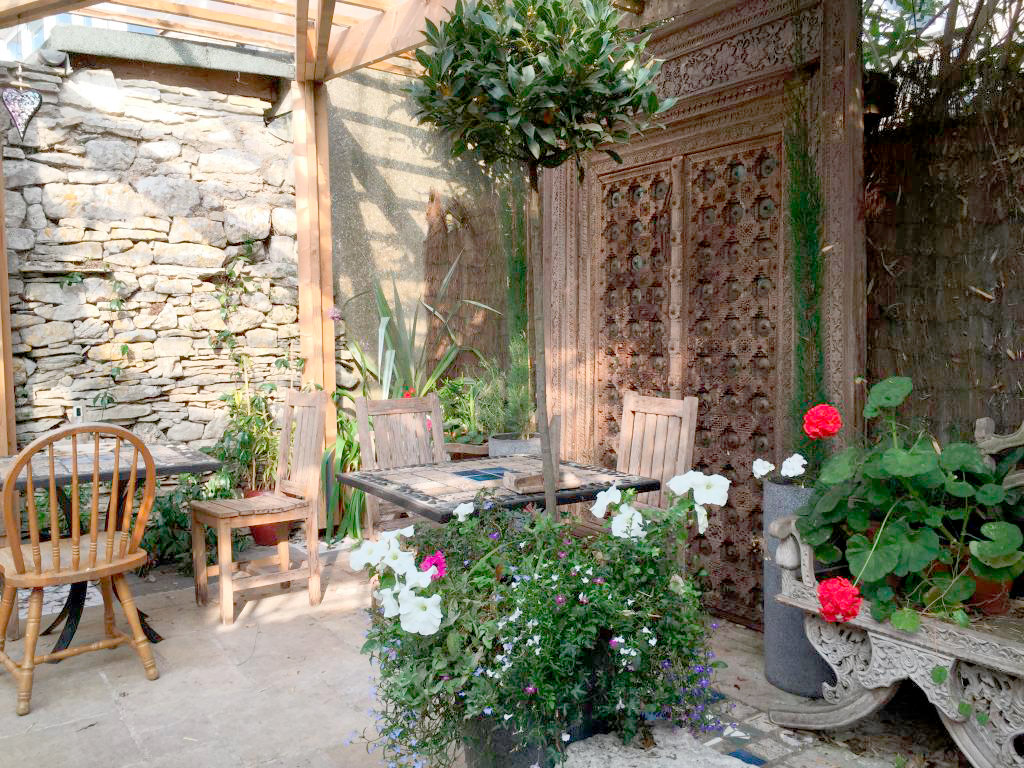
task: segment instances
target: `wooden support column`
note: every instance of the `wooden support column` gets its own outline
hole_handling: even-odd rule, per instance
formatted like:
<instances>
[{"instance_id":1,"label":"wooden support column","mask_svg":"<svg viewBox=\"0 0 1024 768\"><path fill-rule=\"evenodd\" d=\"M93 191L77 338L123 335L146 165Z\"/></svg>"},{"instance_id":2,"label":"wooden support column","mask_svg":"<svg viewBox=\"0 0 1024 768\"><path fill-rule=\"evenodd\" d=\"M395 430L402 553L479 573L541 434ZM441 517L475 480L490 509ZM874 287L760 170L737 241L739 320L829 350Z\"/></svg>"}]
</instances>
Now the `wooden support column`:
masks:
<instances>
[{"instance_id":1,"label":"wooden support column","mask_svg":"<svg viewBox=\"0 0 1024 768\"><path fill-rule=\"evenodd\" d=\"M298 249L300 353L305 362L303 377L304 383L320 386L332 394L336 387L334 322L329 315L334 304L330 191L327 143L326 92L324 86L308 82L295 82L292 87L294 148ZM327 442L333 441L336 434L336 423L332 412L327 419Z\"/></svg>"}]
</instances>

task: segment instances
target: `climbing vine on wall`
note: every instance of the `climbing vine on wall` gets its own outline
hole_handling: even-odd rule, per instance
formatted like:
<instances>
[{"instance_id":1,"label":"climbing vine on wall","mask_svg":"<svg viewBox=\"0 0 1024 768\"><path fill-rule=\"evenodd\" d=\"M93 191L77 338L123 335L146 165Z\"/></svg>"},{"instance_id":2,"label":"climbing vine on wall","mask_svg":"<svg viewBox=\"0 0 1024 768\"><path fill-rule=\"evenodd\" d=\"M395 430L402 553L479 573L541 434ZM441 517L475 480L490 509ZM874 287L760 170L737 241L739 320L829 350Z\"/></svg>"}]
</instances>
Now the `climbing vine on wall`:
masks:
<instances>
[{"instance_id":1,"label":"climbing vine on wall","mask_svg":"<svg viewBox=\"0 0 1024 768\"><path fill-rule=\"evenodd\" d=\"M793 55L797 74L787 87L788 109L784 138L787 169L787 228L790 241L794 310L794 385L790 411L791 433L798 442L796 449L812 462L823 460L821 441L807 440L802 429L802 415L808 404L826 402L824 348L822 318L822 288L825 256L822 247L822 224L824 201L813 148L813 134L808 105L809 79L803 68L802 15L795 10Z\"/></svg>"}]
</instances>

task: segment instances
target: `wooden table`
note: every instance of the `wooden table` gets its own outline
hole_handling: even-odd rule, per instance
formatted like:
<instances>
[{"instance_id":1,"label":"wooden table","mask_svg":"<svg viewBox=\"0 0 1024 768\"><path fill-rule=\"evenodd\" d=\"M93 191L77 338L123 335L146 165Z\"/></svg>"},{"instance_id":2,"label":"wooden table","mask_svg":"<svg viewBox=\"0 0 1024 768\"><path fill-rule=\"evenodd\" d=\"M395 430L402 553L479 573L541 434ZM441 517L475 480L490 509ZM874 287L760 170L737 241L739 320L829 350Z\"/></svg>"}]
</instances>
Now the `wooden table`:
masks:
<instances>
[{"instance_id":1,"label":"wooden table","mask_svg":"<svg viewBox=\"0 0 1024 768\"><path fill-rule=\"evenodd\" d=\"M365 470L338 474L338 481L390 502L408 511L437 522L447 522L455 507L464 502L472 502L480 490L493 489L495 501L509 508L517 508L532 504L544 505L544 492L525 494L517 493L502 487L502 478L506 472L538 474L542 472L540 456L517 456L474 459L440 464L430 464L391 469ZM560 468L576 475L582 482L579 487L556 491L558 505L594 500L597 494L614 483L623 489L634 488L641 492L659 490L660 482L656 479L626 474L605 468L563 461Z\"/></svg>"},{"instance_id":2,"label":"wooden table","mask_svg":"<svg viewBox=\"0 0 1024 768\"><path fill-rule=\"evenodd\" d=\"M199 474L215 471L221 467L221 462L198 450L185 445L171 444L147 445L153 458L156 477L169 477L188 473ZM78 627L85 605L87 594L87 582L79 582L71 585L67 601L58 616L42 634L50 634L64 621L64 627L54 647L54 652L66 649L70 644ZM67 489L71 484L73 475L69 452L63 455L59 446L55 451L55 474L59 501L66 523L70 527L71 505ZM91 483L93 478L92 445L79 445L78 477L80 483ZM32 460L32 471L37 490L43 488L38 483L40 478L49 478L49 461L47 453L41 451ZM104 483L113 479L115 469L113 452L100 451L100 478ZM126 451L121 454L118 475L121 480L127 480L131 471L131 453ZM140 611L139 615L145 632L150 641L156 643L163 639L147 622L145 614ZM4 481L16 456L0 457L0 481ZM21 491L27 486L24 473L16 484ZM126 508L122 502L118 508Z\"/></svg>"}]
</instances>

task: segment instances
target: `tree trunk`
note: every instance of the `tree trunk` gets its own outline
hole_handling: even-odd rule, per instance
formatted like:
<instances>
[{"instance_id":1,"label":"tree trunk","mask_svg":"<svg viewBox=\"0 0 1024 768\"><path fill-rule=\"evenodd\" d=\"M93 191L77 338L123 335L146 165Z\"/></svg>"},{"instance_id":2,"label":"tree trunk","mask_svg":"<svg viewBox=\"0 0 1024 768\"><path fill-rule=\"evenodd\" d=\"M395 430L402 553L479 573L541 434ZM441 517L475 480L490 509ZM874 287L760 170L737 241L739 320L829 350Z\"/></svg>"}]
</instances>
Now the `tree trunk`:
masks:
<instances>
[{"instance_id":1,"label":"tree trunk","mask_svg":"<svg viewBox=\"0 0 1024 768\"><path fill-rule=\"evenodd\" d=\"M541 203L537 170L530 168L530 188L527 201L526 234L527 260L533 270L533 318L536 363L535 370L535 389L537 409L537 421L541 444L546 512L557 519L558 515L556 496L556 465L552 448L546 397L546 378L544 316L545 287L541 231Z\"/></svg>"}]
</instances>

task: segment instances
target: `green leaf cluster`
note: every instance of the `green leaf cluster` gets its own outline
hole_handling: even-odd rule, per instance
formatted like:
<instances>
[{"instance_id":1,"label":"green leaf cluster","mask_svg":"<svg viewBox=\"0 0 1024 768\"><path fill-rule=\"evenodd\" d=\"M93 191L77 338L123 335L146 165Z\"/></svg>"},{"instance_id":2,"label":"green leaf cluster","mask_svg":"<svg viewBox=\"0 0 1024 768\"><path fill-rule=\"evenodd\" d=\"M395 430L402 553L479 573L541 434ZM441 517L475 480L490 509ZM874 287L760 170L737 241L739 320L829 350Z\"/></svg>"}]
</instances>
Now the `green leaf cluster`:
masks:
<instances>
[{"instance_id":1,"label":"green leaf cluster","mask_svg":"<svg viewBox=\"0 0 1024 768\"><path fill-rule=\"evenodd\" d=\"M660 100L653 85L662 63L645 55L647 37L637 37L638 30L623 26L623 15L607 0L458 0L450 18L439 25L427 21L426 45L415 53L425 72L412 88L420 121L438 126L450 139L455 157L471 149L487 164L518 163L528 168L535 187L538 168L553 168L606 144L626 142L632 134L650 128L649 118L670 107L674 100Z\"/></svg>"},{"instance_id":2,"label":"green leaf cluster","mask_svg":"<svg viewBox=\"0 0 1024 768\"><path fill-rule=\"evenodd\" d=\"M965 605L975 592L977 578L1008 582L1024 572L1024 539L1020 527L1024 514L1020 490L1007 490L1001 485L1010 464L990 465L974 443L952 443L942 446L928 434L912 432L898 423L896 412L913 390L910 378L894 377L876 383L868 393L863 416L874 423L875 438L866 444L850 446L825 462L810 500L799 512L797 527L803 541L812 546L819 561L831 565L844 565L871 603L875 619L889 619L894 627L912 632L918 628L922 611L966 623Z\"/></svg>"}]
</instances>

